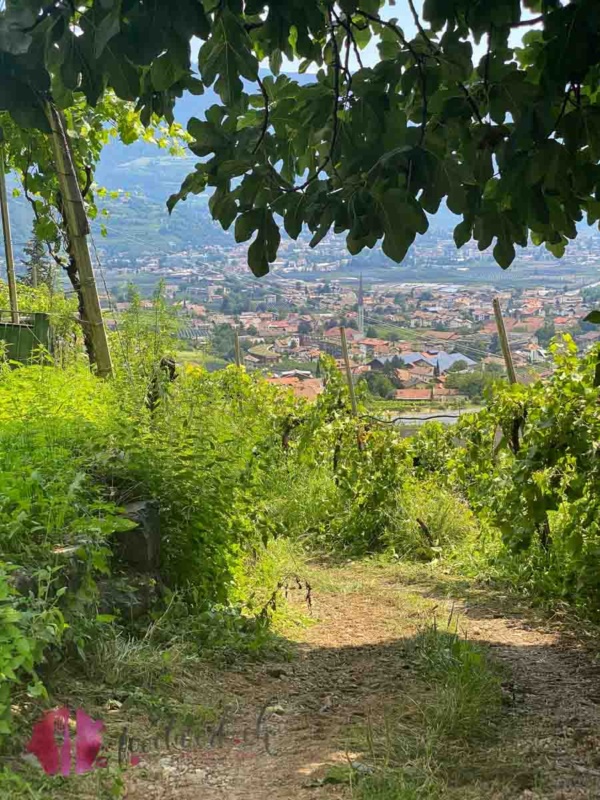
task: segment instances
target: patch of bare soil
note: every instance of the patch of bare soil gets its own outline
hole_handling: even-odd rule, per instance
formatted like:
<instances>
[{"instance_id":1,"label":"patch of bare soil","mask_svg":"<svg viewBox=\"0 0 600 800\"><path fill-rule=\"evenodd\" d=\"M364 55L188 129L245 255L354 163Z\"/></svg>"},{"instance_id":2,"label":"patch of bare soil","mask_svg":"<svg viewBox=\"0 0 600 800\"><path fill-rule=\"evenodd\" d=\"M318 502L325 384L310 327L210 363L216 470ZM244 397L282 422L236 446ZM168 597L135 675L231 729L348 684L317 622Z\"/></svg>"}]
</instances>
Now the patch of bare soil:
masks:
<instances>
[{"instance_id":1,"label":"patch of bare soil","mask_svg":"<svg viewBox=\"0 0 600 800\"><path fill-rule=\"evenodd\" d=\"M216 726L209 746L184 746L149 755L140 766L128 773L128 800L171 800L280 800L351 797L350 787L325 781L332 765L361 761L362 755L348 749L354 724L382 714L416 680L405 643L432 613L446 613L452 604L430 587L404 582L398 570L353 564L345 569L319 569L315 573L314 624L287 635L295 641L296 657L289 663L260 663L216 672L212 679L225 695L234 699ZM565 638L562 633L528 621L527 617L510 615L481 598L460 604L461 627L470 638L490 648L494 657L507 666L511 677L506 683L506 746L526 767L522 783L507 780L505 787L477 795L466 791L469 797L562 800L600 797L600 675L592 655L575 640ZM478 768L496 788L501 774L502 746L483 750Z\"/></svg>"},{"instance_id":2,"label":"patch of bare soil","mask_svg":"<svg viewBox=\"0 0 600 800\"><path fill-rule=\"evenodd\" d=\"M543 789L524 791L522 797L558 800L579 800L583 798L600 798L600 669L593 651L559 629L551 631L546 624L538 627L520 617L504 616L501 611L475 605L464 609L464 628L473 640L483 642L492 649L493 656L509 668L511 680L506 683L507 702L510 713L514 714L516 726L513 730L513 740L521 760L539 773Z\"/></svg>"}]
</instances>

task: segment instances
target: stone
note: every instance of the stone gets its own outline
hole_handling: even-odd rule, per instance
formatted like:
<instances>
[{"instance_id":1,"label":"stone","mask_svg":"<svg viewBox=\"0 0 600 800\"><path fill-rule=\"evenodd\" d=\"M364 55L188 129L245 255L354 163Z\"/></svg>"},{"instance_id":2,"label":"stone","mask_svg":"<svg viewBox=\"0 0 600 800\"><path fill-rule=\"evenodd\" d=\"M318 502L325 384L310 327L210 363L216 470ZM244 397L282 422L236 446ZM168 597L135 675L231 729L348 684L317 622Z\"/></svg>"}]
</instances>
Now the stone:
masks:
<instances>
[{"instance_id":1,"label":"stone","mask_svg":"<svg viewBox=\"0 0 600 800\"><path fill-rule=\"evenodd\" d=\"M136 523L136 527L129 530L115 533L116 553L120 560L126 565L143 573L156 573L160 564L160 545L161 537L159 508L157 502L150 500L132 502L124 507L124 517Z\"/></svg>"}]
</instances>

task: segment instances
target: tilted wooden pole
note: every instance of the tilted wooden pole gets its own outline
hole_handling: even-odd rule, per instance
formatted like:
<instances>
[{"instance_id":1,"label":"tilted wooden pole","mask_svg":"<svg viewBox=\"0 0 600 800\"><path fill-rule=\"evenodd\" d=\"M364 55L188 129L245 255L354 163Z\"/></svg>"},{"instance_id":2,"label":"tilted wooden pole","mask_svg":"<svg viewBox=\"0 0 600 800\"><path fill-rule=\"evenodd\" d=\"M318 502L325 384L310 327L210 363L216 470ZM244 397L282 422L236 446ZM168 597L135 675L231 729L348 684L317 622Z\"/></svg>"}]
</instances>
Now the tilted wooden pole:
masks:
<instances>
[{"instance_id":1,"label":"tilted wooden pole","mask_svg":"<svg viewBox=\"0 0 600 800\"><path fill-rule=\"evenodd\" d=\"M345 327L341 326L340 329L342 353L345 365L347 379L350 396L352 411L353 415L357 417L357 406L349 358L346 336Z\"/></svg>"},{"instance_id":2,"label":"tilted wooden pole","mask_svg":"<svg viewBox=\"0 0 600 800\"><path fill-rule=\"evenodd\" d=\"M517 379L511 352L498 298L493 298L493 305L497 328L500 342L506 366L509 383L513 384L517 383Z\"/></svg>"},{"instance_id":3,"label":"tilted wooden pole","mask_svg":"<svg viewBox=\"0 0 600 800\"><path fill-rule=\"evenodd\" d=\"M237 328L234 328L234 347L236 366L241 367L242 366L241 351L239 337L239 333Z\"/></svg>"},{"instance_id":4,"label":"tilted wooden pole","mask_svg":"<svg viewBox=\"0 0 600 800\"><path fill-rule=\"evenodd\" d=\"M77 268L86 320L82 320L83 324L89 326L89 333L93 348L97 372L100 377L112 377L113 370L109 347L87 240L90 229L81 192L77 178L62 113L49 101L46 106L46 112L52 131L52 141L64 215L72 255Z\"/></svg>"},{"instance_id":5,"label":"tilted wooden pole","mask_svg":"<svg viewBox=\"0 0 600 800\"><path fill-rule=\"evenodd\" d=\"M11 315L11 319L14 324L19 324L19 316L13 253L6 185L4 161L5 155L4 133L0 127L0 209L1 213L8 286Z\"/></svg>"}]
</instances>

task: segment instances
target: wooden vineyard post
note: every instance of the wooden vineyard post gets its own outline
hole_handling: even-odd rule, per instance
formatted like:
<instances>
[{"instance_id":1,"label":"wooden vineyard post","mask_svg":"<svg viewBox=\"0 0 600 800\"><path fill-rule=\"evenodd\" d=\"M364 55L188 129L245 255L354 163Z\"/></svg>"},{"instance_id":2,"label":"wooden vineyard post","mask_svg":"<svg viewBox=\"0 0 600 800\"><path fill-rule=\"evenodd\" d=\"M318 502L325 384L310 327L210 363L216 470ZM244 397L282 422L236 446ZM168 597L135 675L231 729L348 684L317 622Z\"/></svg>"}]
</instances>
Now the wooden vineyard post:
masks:
<instances>
[{"instance_id":1,"label":"wooden vineyard post","mask_svg":"<svg viewBox=\"0 0 600 800\"><path fill-rule=\"evenodd\" d=\"M111 377L113 373L111 357L87 240L90 230L83 199L76 174L62 114L52 103L48 102L45 110L52 130L51 137L62 200L64 217L72 255L77 269L83 306L86 318L82 323L89 326L90 337L98 376L103 377Z\"/></svg>"},{"instance_id":2,"label":"wooden vineyard post","mask_svg":"<svg viewBox=\"0 0 600 800\"><path fill-rule=\"evenodd\" d=\"M499 337L506 366L508 378L510 384L517 384L517 379L511 353L498 298L494 298L493 305ZM525 419L521 416L516 416L512 423L512 433L510 443L511 448L515 454L520 450L520 432Z\"/></svg>"},{"instance_id":3,"label":"wooden vineyard post","mask_svg":"<svg viewBox=\"0 0 600 800\"><path fill-rule=\"evenodd\" d=\"M238 368L242 366L241 351L239 337L239 333L237 328L234 328L234 337L235 359L236 365Z\"/></svg>"},{"instance_id":4,"label":"wooden vineyard post","mask_svg":"<svg viewBox=\"0 0 600 800\"><path fill-rule=\"evenodd\" d=\"M9 214L8 207L4 161L5 153L4 134L2 128L0 128L0 205L4 243L7 277L11 315L11 320L13 324L19 324L19 319L18 304L16 286L16 281Z\"/></svg>"},{"instance_id":5,"label":"wooden vineyard post","mask_svg":"<svg viewBox=\"0 0 600 800\"><path fill-rule=\"evenodd\" d=\"M354 385L353 383L346 337L345 327L341 326L340 329L342 351L350 397L351 403L352 413L355 418L358 417L357 405ZM357 428L357 440L358 448L361 452L364 448L364 443L360 425Z\"/></svg>"},{"instance_id":6,"label":"wooden vineyard post","mask_svg":"<svg viewBox=\"0 0 600 800\"><path fill-rule=\"evenodd\" d=\"M517 379L506 331L498 298L493 298L493 305L497 328L500 342L506 366L509 383L513 384L517 383Z\"/></svg>"},{"instance_id":7,"label":"wooden vineyard post","mask_svg":"<svg viewBox=\"0 0 600 800\"><path fill-rule=\"evenodd\" d=\"M357 406L349 358L346 336L345 327L341 326L340 329L342 353L344 361L347 380L350 396L352 411L353 415L357 417Z\"/></svg>"}]
</instances>

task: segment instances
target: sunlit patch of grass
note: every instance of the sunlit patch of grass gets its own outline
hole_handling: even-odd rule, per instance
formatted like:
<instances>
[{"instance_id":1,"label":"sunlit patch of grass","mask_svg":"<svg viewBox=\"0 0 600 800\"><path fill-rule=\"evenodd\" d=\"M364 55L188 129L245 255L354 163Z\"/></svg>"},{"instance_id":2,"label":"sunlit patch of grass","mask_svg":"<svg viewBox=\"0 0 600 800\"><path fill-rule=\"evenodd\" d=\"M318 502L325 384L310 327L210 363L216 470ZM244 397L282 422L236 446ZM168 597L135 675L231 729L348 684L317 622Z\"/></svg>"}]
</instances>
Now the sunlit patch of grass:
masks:
<instances>
[{"instance_id":1,"label":"sunlit patch of grass","mask_svg":"<svg viewBox=\"0 0 600 800\"><path fill-rule=\"evenodd\" d=\"M357 560L341 559L332 560L326 559L314 559L309 567L315 588L328 592L335 593L348 594L369 591L381 592L382 580L390 580L398 575L398 580L403 572L398 562L393 561L387 556L378 555Z\"/></svg>"},{"instance_id":2,"label":"sunlit patch of grass","mask_svg":"<svg viewBox=\"0 0 600 800\"><path fill-rule=\"evenodd\" d=\"M438 694L435 703L425 703L424 716L427 728L437 740L448 739L468 741L488 735L493 727L501 705L501 678L498 668L492 666L485 652L470 642L460 638L456 631L442 630L434 623L418 634L413 643L417 667Z\"/></svg>"}]
</instances>

